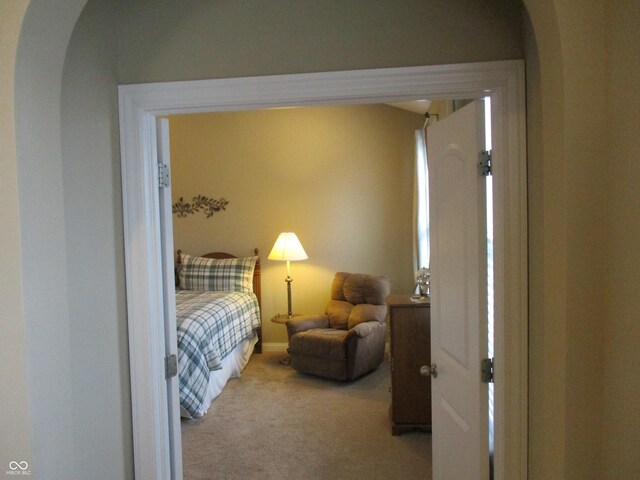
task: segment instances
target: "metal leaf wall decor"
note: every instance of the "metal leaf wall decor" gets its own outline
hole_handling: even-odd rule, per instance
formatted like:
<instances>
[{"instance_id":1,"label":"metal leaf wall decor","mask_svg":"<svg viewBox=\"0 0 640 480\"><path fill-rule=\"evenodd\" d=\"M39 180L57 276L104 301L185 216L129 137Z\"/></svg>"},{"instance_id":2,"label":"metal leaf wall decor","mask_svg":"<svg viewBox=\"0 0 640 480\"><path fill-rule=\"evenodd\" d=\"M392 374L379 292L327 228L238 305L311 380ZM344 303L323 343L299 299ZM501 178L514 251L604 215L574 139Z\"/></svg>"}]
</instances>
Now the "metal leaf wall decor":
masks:
<instances>
[{"instance_id":1,"label":"metal leaf wall decor","mask_svg":"<svg viewBox=\"0 0 640 480\"><path fill-rule=\"evenodd\" d=\"M226 206L229 202L224 198L214 199L201 195L192 198L192 203L184 202L183 197L180 197L178 202L174 203L172 206L172 212L179 217L187 217L188 215L203 211L207 218L212 217L217 211L226 210Z\"/></svg>"}]
</instances>

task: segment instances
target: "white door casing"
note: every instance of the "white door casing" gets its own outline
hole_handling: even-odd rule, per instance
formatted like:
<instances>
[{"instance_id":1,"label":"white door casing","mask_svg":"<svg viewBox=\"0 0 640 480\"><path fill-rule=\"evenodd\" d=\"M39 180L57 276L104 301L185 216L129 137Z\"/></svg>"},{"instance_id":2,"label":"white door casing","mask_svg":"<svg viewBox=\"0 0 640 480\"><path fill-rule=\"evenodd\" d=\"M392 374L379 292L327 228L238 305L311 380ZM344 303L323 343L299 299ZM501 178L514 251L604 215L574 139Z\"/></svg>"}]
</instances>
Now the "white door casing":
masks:
<instances>
[{"instance_id":1,"label":"white door casing","mask_svg":"<svg viewBox=\"0 0 640 480\"><path fill-rule=\"evenodd\" d=\"M162 322L163 304L159 193L156 184L157 117L161 115L214 111L250 110L259 108L340 104L375 103L421 99L478 98L489 95L492 101L494 209L494 229L495 313L495 357L497 362L495 401L495 478L513 480L527 478L527 281L526 152L524 64L521 60L497 62L224 79L119 86L119 101L124 230L134 456L136 479L168 479L172 477L169 452L174 446L168 434L167 382L164 377L165 334Z\"/></svg>"},{"instance_id":2,"label":"white door casing","mask_svg":"<svg viewBox=\"0 0 640 480\"><path fill-rule=\"evenodd\" d=\"M165 358L175 354L175 364L177 368L177 338L175 293L174 254L172 216L172 198L170 184L170 151L169 120L165 118L157 118L156 124L157 152L157 164L159 172L159 200L159 217L161 240L162 277L165 350ZM169 464L172 480L182 480L182 460L180 410L179 405L179 380L177 375L166 379L167 385L168 434ZM165 169L161 174L160 169Z\"/></svg>"},{"instance_id":3,"label":"white door casing","mask_svg":"<svg viewBox=\"0 0 640 480\"><path fill-rule=\"evenodd\" d=\"M431 361L437 368L437 375L431 379L432 391L433 480L475 480L489 477L488 416L487 385L480 381L480 359L486 357L487 346L486 179L478 173L479 152L484 149L483 101L476 100L428 128L427 135L430 204L431 264Z\"/></svg>"}]
</instances>

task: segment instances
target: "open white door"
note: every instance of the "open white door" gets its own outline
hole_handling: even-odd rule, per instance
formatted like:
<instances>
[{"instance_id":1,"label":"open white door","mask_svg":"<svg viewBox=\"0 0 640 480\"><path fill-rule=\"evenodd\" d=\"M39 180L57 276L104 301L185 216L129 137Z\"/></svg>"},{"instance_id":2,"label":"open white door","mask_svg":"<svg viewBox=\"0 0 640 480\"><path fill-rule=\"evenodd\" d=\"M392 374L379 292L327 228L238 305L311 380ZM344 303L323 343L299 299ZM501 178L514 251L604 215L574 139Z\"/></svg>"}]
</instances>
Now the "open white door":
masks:
<instances>
[{"instance_id":1,"label":"open white door","mask_svg":"<svg viewBox=\"0 0 640 480\"><path fill-rule=\"evenodd\" d=\"M183 479L182 468L181 434L177 366L177 336L176 319L174 262L171 191L169 183L170 160L169 123L167 118L158 118L156 122L159 182L159 197L162 268L162 277L165 342L165 347L167 362L167 396L171 479L179 480ZM175 368L174 372L170 371Z\"/></svg>"},{"instance_id":2,"label":"open white door","mask_svg":"<svg viewBox=\"0 0 640 480\"><path fill-rule=\"evenodd\" d=\"M482 101L474 101L428 128L427 136L430 202L431 266L431 360L437 370L437 376L432 377L433 480L481 480L489 478L488 420L487 385L481 382L480 363L487 350L487 296L485 179L478 172L479 154L484 148L483 109Z\"/></svg>"}]
</instances>

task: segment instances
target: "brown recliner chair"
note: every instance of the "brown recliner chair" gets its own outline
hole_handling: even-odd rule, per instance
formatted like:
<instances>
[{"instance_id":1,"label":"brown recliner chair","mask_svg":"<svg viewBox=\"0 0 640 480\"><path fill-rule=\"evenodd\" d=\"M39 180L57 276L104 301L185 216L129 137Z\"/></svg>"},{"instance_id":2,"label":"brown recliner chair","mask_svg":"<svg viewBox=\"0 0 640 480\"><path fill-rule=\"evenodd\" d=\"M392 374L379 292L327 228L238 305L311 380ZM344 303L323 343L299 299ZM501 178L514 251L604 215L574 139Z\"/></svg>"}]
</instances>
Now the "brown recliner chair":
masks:
<instances>
[{"instance_id":1,"label":"brown recliner chair","mask_svg":"<svg viewBox=\"0 0 640 480\"><path fill-rule=\"evenodd\" d=\"M289 341L288 351L291 366L300 372L308 374L340 380L353 380L377 368L383 360L387 330L385 320L387 309L385 300L390 291L389 279L385 276L378 276L337 272L332 287L331 298L323 315L302 315L291 318L286 322Z\"/></svg>"}]
</instances>

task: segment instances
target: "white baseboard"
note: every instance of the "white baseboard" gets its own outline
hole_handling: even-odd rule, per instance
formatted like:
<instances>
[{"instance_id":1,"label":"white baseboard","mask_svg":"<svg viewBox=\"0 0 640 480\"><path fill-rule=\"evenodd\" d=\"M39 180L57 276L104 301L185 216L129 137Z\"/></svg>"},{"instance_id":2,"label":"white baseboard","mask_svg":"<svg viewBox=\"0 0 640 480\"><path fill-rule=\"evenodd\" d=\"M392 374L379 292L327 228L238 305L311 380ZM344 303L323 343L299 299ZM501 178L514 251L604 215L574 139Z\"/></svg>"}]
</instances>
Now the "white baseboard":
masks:
<instances>
[{"instance_id":1,"label":"white baseboard","mask_svg":"<svg viewBox=\"0 0 640 480\"><path fill-rule=\"evenodd\" d=\"M271 342L267 343L263 343L262 346L262 351L265 352L286 352L286 351L288 347L288 343L284 342Z\"/></svg>"}]
</instances>

